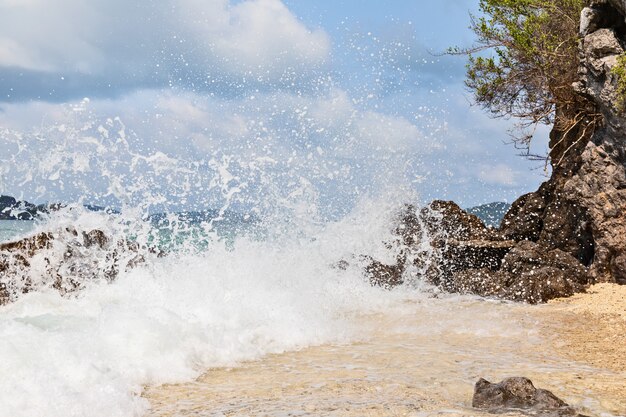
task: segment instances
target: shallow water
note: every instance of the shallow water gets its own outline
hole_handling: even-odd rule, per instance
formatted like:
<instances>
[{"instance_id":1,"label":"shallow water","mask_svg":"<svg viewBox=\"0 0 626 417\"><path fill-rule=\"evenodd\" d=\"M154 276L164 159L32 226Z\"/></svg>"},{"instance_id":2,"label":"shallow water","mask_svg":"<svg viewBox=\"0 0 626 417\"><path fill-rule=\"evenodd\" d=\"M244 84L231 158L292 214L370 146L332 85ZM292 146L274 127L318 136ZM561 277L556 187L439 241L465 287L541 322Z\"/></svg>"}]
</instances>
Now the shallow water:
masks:
<instances>
[{"instance_id":1,"label":"shallow water","mask_svg":"<svg viewBox=\"0 0 626 417\"><path fill-rule=\"evenodd\" d=\"M26 234L33 230L35 227L35 222L31 221L22 221L4 220L0 220L0 243L3 242L8 241Z\"/></svg>"},{"instance_id":2,"label":"shallow water","mask_svg":"<svg viewBox=\"0 0 626 417\"><path fill-rule=\"evenodd\" d=\"M561 354L561 335L547 324L564 322L563 317L551 313L550 307L537 307L445 295L421 283L419 277L393 292L371 287L355 254L371 254L378 259L395 259L395 253L382 243L391 239L388 213L366 206L341 221L274 239L253 239L243 236L229 243L221 240L207 241L207 249L174 252L163 258L152 257L137 268L121 272L116 282L87 281L82 292L65 297L44 286L0 308L0 416L92 417L253 415L372 416L409 415L479 415L469 408L473 385L480 376L494 381L517 375L527 376L587 414L606 417L624 415L624 370L579 362ZM80 213L51 220L44 227L78 226L80 230L102 229L123 234L128 226L100 213ZM37 264L32 258L31 279L47 267L45 262ZM63 248L54 247L49 255L63 258ZM351 261L345 270L335 266L340 259Z\"/></svg>"},{"instance_id":3,"label":"shallow water","mask_svg":"<svg viewBox=\"0 0 626 417\"><path fill-rule=\"evenodd\" d=\"M209 371L194 383L147 388L145 395L153 405L147 416L377 416L484 415L471 409L472 386L481 376L494 382L510 376L528 376L539 387L548 389L589 416L624 416L626 399L623 393L626 372L617 372L566 359L556 349L560 337L545 322L561 318L548 307L537 307L456 297L432 298L418 294L385 313L359 317L362 339L358 343L326 345L271 356L233 368L217 368Z\"/></svg>"},{"instance_id":4,"label":"shallow water","mask_svg":"<svg viewBox=\"0 0 626 417\"><path fill-rule=\"evenodd\" d=\"M140 396L143 386L192 381L210 367L228 366L276 353L323 344L355 340L361 326L354 320L360 314L386 311L404 298L404 291L390 293L370 286L357 259L346 270L335 267L336 262L360 253L384 254L386 250L380 241L389 234L388 218L366 210L369 216L357 212L354 217L303 233L285 234L282 238L259 240L243 236L230 244L219 239L207 242L207 249L198 252L194 242L164 257L146 256L146 262L133 269L121 270L115 282L74 276L85 286L81 291L63 296L46 280L49 261L64 260L66 250L61 239L43 254L31 257L25 278L34 290L26 294L18 293L14 302L0 307L0 411L1 417L64 417L68 416L119 417L140 416L147 410L148 402ZM45 225L46 230L64 230L70 226L80 230L104 229L109 235L124 238L132 223L103 214L77 210L49 219ZM86 261L100 254L86 251ZM361 239L345 239L357 235Z\"/></svg>"}]
</instances>

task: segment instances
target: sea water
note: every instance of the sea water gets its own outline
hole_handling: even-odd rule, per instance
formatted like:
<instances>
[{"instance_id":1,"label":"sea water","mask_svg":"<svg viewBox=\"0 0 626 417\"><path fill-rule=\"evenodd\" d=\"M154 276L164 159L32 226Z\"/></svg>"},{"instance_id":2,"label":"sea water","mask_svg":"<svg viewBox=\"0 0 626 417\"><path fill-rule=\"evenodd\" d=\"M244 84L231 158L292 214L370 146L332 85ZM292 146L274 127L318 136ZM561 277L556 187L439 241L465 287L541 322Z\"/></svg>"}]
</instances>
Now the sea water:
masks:
<instances>
[{"instance_id":1,"label":"sea water","mask_svg":"<svg viewBox=\"0 0 626 417\"><path fill-rule=\"evenodd\" d=\"M27 234L29 232L34 229L35 225L34 221L12 220L0 220L0 243L14 239Z\"/></svg>"},{"instance_id":2,"label":"sea water","mask_svg":"<svg viewBox=\"0 0 626 417\"><path fill-rule=\"evenodd\" d=\"M140 396L145 386L192 380L210 367L230 366L265 355L330 342L352 341L358 334L355 317L365 312L381 311L405 297L407 289L391 292L372 287L363 273L363 265L357 254L367 253L390 257L382 241L390 236L393 209L389 204L363 204L353 215L296 233L253 235L242 233L231 239L203 239L203 245L187 245L185 240L166 256L149 258L144 264L124 272L111 284L97 281L86 283L86 290L62 297L55 289L45 287L19 297L15 302L0 308L0 416L90 416L94 417L139 416L148 409L148 401ZM46 230L71 226L82 230L103 229L116 234L109 213L83 213L54 217L35 227ZM5 236L29 235L31 223L7 222ZM337 262L348 260L348 268L337 268ZM129 220L120 223L128 228ZM32 275L39 273L34 265Z\"/></svg>"}]
</instances>

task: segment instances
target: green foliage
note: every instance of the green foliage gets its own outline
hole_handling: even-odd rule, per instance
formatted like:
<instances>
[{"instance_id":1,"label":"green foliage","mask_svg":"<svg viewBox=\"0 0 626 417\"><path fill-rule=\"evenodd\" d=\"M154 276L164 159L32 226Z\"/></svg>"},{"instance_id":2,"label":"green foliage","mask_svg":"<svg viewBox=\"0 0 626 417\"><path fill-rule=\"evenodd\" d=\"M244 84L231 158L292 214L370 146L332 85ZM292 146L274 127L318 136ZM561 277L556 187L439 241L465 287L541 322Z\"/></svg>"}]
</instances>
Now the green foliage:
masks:
<instances>
[{"instance_id":1,"label":"green foliage","mask_svg":"<svg viewBox=\"0 0 626 417\"><path fill-rule=\"evenodd\" d=\"M520 119L522 134L529 127L539 123L554 124L556 107L576 106L578 98L572 87L572 83L577 80L578 59L578 30L580 13L586 4L587 0L480 0L481 17L472 16L472 29L478 37L477 45L470 49L456 49L449 52L469 55L466 84L473 93L477 102L498 117L515 117ZM533 135L525 135L517 138L527 144Z\"/></svg>"},{"instance_id":2,"label":"green foliage","mask_svg":"<svg viewBox=\"0 0 626 417\"><path fill-rule=\"evenodd\" d=\"M612 74L616 77L617 81L617 96L615 105L617 109L621 112L626 112L626 54L623 54L617 58L617 65L611 70Z\"/></svg>"}]
</instances>

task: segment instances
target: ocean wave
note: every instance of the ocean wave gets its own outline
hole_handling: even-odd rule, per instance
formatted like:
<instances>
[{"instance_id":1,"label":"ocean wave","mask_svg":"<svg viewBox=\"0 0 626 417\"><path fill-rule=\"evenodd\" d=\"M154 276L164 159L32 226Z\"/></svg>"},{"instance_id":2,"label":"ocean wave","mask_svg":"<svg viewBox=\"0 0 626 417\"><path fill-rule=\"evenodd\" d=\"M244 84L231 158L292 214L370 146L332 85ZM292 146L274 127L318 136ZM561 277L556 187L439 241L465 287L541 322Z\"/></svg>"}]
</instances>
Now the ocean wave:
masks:
<instances>
[{"instance_id":1,"label":"ocean wave","mask_svg":"<svg viewBox=\"0 0 626 417\"><path fill-rule=\"evenodd\" d=\"M0 382L0 417L82 415L110 417L140 415L146 410L147 402L140 396L143 386L193 379L209 367L228 366L267 354L333 341L345 341L356 337L355 316L390 305L402 297L402 290L391 292L371 287L358 261L344 268L336 268L336 261L361 253L372 253L379 257L394 257L382 242L389 236L392 206L369 203L362 206L345 219L309 230L261 239L243 235L227 243L222 239L211 240L205 247L178 251L162 258L148 252L147 259L131 268L119 268L115 279L99 279L72 268L64 270L72 280L80 283L81 290L64 296L52 286L44 285L19 297L12 303L0 308L0 373L5 376ZM52 227L62 231L71 224L74 230L106 230L110 236L129 236L129 221L117 222L101 213L83 213L76 216L54 220L39 228ZM85 245L86 234L67 232L73 238L64 240L91 252L82 254L83 265L89 264L91 270L103 271L101 262L117 243ZM64 260L66 252L52 245L47 251L49 260L51 251ZM40 270L30 268L31 280L38 273L42 276L49 267L44 261ZM134 236L138 246L149 240L147 236Z\"/></svg>"}]
</instances>

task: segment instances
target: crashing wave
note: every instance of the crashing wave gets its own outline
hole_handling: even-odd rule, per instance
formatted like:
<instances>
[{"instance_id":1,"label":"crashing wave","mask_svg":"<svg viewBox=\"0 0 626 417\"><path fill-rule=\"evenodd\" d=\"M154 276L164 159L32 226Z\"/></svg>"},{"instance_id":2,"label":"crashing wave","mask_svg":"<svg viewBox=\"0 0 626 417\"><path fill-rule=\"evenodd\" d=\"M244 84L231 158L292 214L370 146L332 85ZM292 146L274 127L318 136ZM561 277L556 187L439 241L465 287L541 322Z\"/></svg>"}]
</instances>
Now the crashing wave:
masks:
<instances>
[{"instance_id":1,"label":"crashing wave","mask_svg":"<svg viewBox=\"0 0 626 417\"><path fill-rule=\"evenodd\" d=\"M55 289L63 295L83 289L89 282L98 281L113 282L121 270L127 270L145 262L146 256L157 253L155 249L127 239L114 239L101 230L79 231L72 227L65 227L54 231L42 232L16 241L0 244L0 305L15 301L20 295L46 288Z\"/></svg>"}]
</instances>

